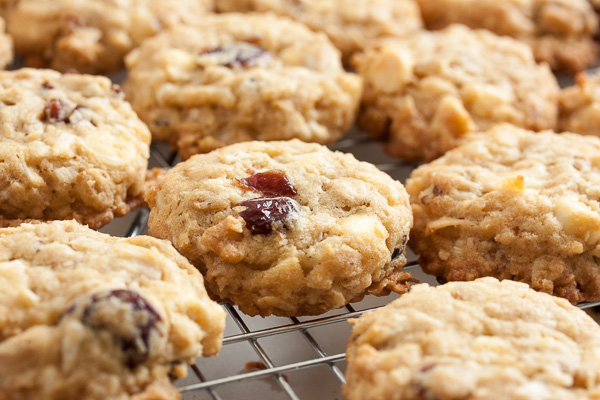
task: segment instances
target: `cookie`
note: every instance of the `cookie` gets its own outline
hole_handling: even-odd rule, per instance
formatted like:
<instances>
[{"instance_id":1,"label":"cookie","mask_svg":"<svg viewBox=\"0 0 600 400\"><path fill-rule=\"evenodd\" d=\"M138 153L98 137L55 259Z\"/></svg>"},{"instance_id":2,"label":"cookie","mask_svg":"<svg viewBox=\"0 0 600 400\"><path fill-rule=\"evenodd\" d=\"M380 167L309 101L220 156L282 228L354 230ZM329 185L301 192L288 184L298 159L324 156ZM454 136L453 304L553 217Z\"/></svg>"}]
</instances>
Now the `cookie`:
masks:
<instances>
[{"instance_id":1,"label":"cookie","mask_svg":"<svg viewBox=\"0 0 600 400\"><path fill-rule=\"evenodd\" d=\"M201 274L167 243L147 236L119 238L96 232L73 221L56 221L51 223L24 224L19 227L0 229L0 377L0 399L178 399L179 395L170 380L187 374L187 364L200 355L210 356L219 352L226 315L221 307L207 297Z\"/></svg>"},{"instance_id":2,"label":"cookie","mask_svg":"<svg viewBox=\"0 0 600 400\"><path fill-rule=\"evenodd\" d=\"M92 227L99 227L143 203L145 181L149 152L150 133L123 98L123 92L107 78L75 74L62 75L56 71L23 69L18 71L0 72L0 193L0 226L17 225L24 220L75 219Z\"/></svg>"},{"instance_id":3,"label":"cookie","mask_svg":"<svg viewBox=\"0 0 600 400\"><path fill-rule=\"evenodd\" d=\"M3 69L7 67L12 63L13 59L13 43L12 39L9 35L5 33L5 21L0 16L0 69Z\"/></svg>"},{"instance_id":4,"label":"cookie","mask_svg":"<svg viewBox=\"0 0 600 400\"><path fill-rule=\"evenodd\" d=\"M560 106L560 130L569 131L587 135L591 135L600 136L600 76L597 74L589 75L585 73L580 73L576 75L576 85L566 88L561 91L559 102Z\"/></svg>"},{"instance_id":5,"label":"cookie","mask_svg":"<svg viewBox=\"0 0 600 400\"><path fill-rule=\"evenodd\" d=\"M137 113L149 126L155 139L168 140L178 147L180 156L185 159L194 154L207 152L225 145L248 140L278 140L295 138L324 144L333 142L346 132L353 122L362 90L360 78L343 70L338 52L323 34L314 33L304 26L286 18L259 14L226 14L198 21L197 26L176 28L148 40L128 56L126 62L129 74L125 87L128 97Z\"/></svg>"},{"instance_id":6,"label":"cookie","mask_svg":"<svg viewBox=\"0 0 600 400\"><path fill-rule=\"evenodd\" d=\"M459 144L466 133L487 128L497 123L507 122L532 130L555 129L557 121L557 100L559 89L555 78L547 66L536 64L529 48L518 41L483 30L471 30L463 26L455 25L438 32L423 31L403 39L384 39L353 60L365 83L362 106L358 121L359 127L375 138L386 142L386 150L389 154L412 161L428 161L438 157Z\"/></svg>"},{"instance_id":7,"label":"cookie","mask_svg":"<svg viewBox=\"0 0 600 400\"><path fill-rule=\"evenodd\" d=\"M598 23L593 9L587 0L530 0L508 1L484 0L418 0L426 26L431 29L440 29L450 24L461 23L473 28L482 28L490 30L500 35L510 36L528 43L531 47L537 60L549 63L554 70L580 71L595 64L599 49L593 39L598 29Z\"/></svg>"},{"instance_id":8,"label":"cookie","mask_svg":"<svg viewBox=\"0 0 600 400\"><path fill-rule=\"evenodd\" d=\"M148 226L151 235L168 240L204 274L207 289L216 297L238 306L245 314L267 316L272 314L282 316L315 315L361 299L366 294L386 295L391 291L406 292L411 274L401 271L406 262L405 247L412 221L407 195L402 185L370 164L358 161L351 155L331 151L324 146L293 140L285 141L240 143L190 158L159 178L157 185L149 190L147 200L151 208Z\"/></svg>"},{"instance_id":9,"label":"cookie","mask_svg":"<svg viewBox=\"0 0 600 400\"><path fill-rule=\"evenodd\" d=\"M341 50L344 60L349 60L352 54L365 48L369 42L374 39L386 36L402 36L422 28L422 21L417 0L287 0L274 2L270 0L219 0L216 4L217 10L223 12L247 12L251 11L266 12L272 12L292 18L305 24L313 30L325 32L337 48Z\"/></svg>"},{"instance_id":10,"label":"cookie","mask_svg":"<svg viewBox=\"0 0 600 400\"><path fill-rule=\"evenodd\" d=\"M26 65L34 67L49 67L63 72L72 69L87 73L107 73L116 71L123 67L123 56L146 39L164 29L200 19L213 7L213 0L172 0L168 1L156 0L28 0L10 1L4 0L0 7L7 19L8 31L14 38L16 51L25 58Z\"/></svg>"},{"instance_id":11,"label":"cookie","mask_svg":"<svg viewBox=\"0 0 600 400\"><path fill-rule=\"evenodd\" d=\"M564 300L531 290L521 283L486 278L471 282L456 282L433 288L426 284L414 286L411 291L383 308L370 312L355 320L347 351L346 383L343 389L344 400L406 399L417 400L495 399L500 400L544 400L557 399L568 400L596 398L600 392L600 327L582 311Z\"/></svg>"},{"instance_id":12,"label":"cookie","mask_svg":"<svg viewBox=\"0 0 600 400\"><path fill-rule=\"evenodd\" d=\"M500 125L447 153L440 159L414 170L406 184L415 218L411 246L419 255L423 270L443 280L472 280L479 277L488 276L525 282L535 289L566 298L573 303L600 300L600 210L597 205L600 198L600 138L569 133L557 134L550 132L535 133L507 125Z\"/></svg>"}]
</instances>

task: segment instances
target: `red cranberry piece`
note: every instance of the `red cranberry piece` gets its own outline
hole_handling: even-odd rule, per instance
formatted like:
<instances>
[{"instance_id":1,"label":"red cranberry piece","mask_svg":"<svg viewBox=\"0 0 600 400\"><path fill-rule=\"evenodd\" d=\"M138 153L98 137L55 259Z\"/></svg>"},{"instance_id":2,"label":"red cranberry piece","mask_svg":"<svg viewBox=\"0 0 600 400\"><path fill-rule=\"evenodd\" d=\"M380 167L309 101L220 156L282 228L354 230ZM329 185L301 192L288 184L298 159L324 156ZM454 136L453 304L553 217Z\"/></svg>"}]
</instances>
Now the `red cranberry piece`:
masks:
<instances>
[{"instance_id":1,"label":"red cranberry piece","mask_svg":"<svg viewBox=\"0 0 600 400\"><path fill-rule=\"evenodd\" d=\"M68 122L69 117L70 113L67 109L66 104L62 100L53 98L49 100L44 108L43 113L43 120L53 123L62 122Z\"/></svg>"},{"instance_id":2,"label":"red cranberry piece","mask_svg":"<svg viewBox=\"0 0 600 400\"><path fill-rule=\"evenodd\" d=\"M106 330L110 331L125 357L125 364L132 369L141 364L147 359L149 352L149 343L151 332L162 318L150 303L137 292L123 289L119 289L92 295L89 304L82 310L81 320L84 325L96 330ZM128 314L128 318L124 321L118 317L122 315L124 308ZM123 329L123 324L133 322L134 326Z\"/></svg>"},{"instance_id":3,"label":"red cranberry piece","mask_svg":"<svg viewBox=\"0 0 600 400\"><path fill-rule=\"evenodd\" d=\"M261 58L269 56L269 52L261 47L256 45L244 42L239 42L225 45L202 52L201 55L216 55L220 63L226 67L231 68L238 67L247 68L255 66Z\"/></svg>"},{"instance_id":4,"label":"red cranberry piece","mask_svg":"<svg viewBox=\"0 0 600 400\"><path fill-rule=\"evenodd\" d=\"M273 197L283 196L290 197L296 196L297 192L293 184L289 179L284 171L278 170L271 170L262 173L258 173L244 179L239 179L239 181L247 187L261 193L266 196Z\"/></svg>"},{"instance_id":5,"label":"red cranberry piece","mask_svg":"<svg viewBox=\"0 0 600 400\"><path fill-rule=\"evenodd\" d=\"M119 84L114 84L112 85L111 86L111 90L114 94L119 95L119 96L123 94L123 91Z\"/></svg>"},{"instance_id":6,"label":"red cranberry piece","mask_svg":"<svg viewBox=\"0 0 600 400\"><path fill-rule=\"evenodd\" d=\"M250 230L253 235L268 234L272 232L272 224L279 221L283 222L294 214L298 212L296 203L290 197L278 197L276 198L259 198L244 201L237 205L248 207L239 214L246 223L246 227Z\"/></svg>"},{"instance_id":7,"label":"red cranberry piece","mask_svg":"<svg viewBox=\"0 0 600 400\"><path fill-rule=\"evenodd\" d=\"M55 88L54 87L50 82L46 81L45 81L42 84L42 88L47 90Z\"/></svg>"}]
</instances>

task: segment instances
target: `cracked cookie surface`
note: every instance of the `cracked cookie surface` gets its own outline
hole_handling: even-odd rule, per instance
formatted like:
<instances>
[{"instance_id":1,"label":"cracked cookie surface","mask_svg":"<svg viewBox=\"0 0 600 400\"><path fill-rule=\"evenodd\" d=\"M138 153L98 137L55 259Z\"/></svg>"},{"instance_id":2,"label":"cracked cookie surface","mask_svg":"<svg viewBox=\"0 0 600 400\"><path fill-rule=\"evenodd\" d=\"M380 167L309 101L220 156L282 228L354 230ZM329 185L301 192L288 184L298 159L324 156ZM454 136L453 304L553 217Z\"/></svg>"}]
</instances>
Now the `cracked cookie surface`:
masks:
<instances>
[{"instance_id":1,"label":"cracked cookie surface","mask_svg":"<svg viewBox=\"0 0 600 400\"><path fill-rule=\"evenodd\" d=\"M501 37L484 30L471 30L463 26L454 25L441 31L416 33L403 39L385 39L353 58L358 71L364 79L365 88L358 123L359 127L375 138L384 141L389 154L412 161L431 161L458 145L466 133L486 129L497 123L506 122L532 130L555 129L557 122L558 83L547 66L536 64L530 50L526 45L508 37Z\"/></svg>"},{"instance_id":2,"label":"cracked cookie surface","mask_svg":"<svg viewBox=\"0 0 600 400\"><path fill-rule=\"evenodd\" d=\"M405 247L412 221L407 195L402 185L370 164L357 161L352 155L333 152L320 145L293 140L288 142L248 142L229 146L204 155L197 155L177 165L165 175L159 178L156 186L149 190L147 200L151 207L149 230L151 235L170 240L178 250L203 272L208 290L221 299L237 305L247 314L291 316L319 314L360 299L367 293L386 294L392 291L405 292L411 275L401 270L406 262Z\"/></svg>"},{"instance_id":3,"label":"cracked cookie surface","mask_svg":"<svg viewBox=\"0 0 600 400\"><path fill-rule=\"evenodd\" d=\"M287 16L305 24L313 30L325 32L347 61L352 54L365 48L369 42L377 38L387 36L402 36L422 28L422 23L418 5L416 0L286 0L282 1L262 0L220 0L216 2L217 10L223 12L247 12L251 11L260 12L273 12L279 15Z\"/></svg>"},{"instance_id":4,"label":"cracked cookie surface","mask_svg":"<svg viewBox=\"0 0 600 400\"><path fill-rule=\"evenodd\" d=\"M600 136L600 75L596 74L580 73L576 75L576 84L561 91L559 102L560 108L560 130L567 131L588 135Z\"/></svg>"},{"instance_id":5,"label":"cracked cookie surface","mask_svg":"<svg viewBox=\"0 0 600 400\"><path fill-rule=\"evenodd\" d=\"M0 226L16 225L25 220L75 219L92 227L98 227L142 204L149 153L150 133L123 98L122 91L107 78L75 74L63 74L48 70L21 69L23 70L0 72L0 117L3 122L0 128Z\"/></svg>"},{"instance_id":6,"label":"cracked cookie surface","mask_svg":"<svg viewBox=\"0 0 600 400\"><path fill-rule=\"evenodd\" d=\"M473 28L488 29L500 35L510 36L528 43L531 47L538 61L545 61L555 70L580 71L593 65L598 55L598 47L594 40L598 27L598 22L593 9L587 0L506 0L502 1L490 0L419 0L425 24L429 29L440 29L452 23L461 23Z\"/></svg>"},{"instance_id":7,"label":"cracked cookie surface","mask_svg":"<svg viewBox=\"0 0 600 400\"><path fill-rule=\"evenodd\" d=\"M198 21L194 27L180 27L156 36L128 55L126 62L129 72L124 88L135 110L148 125L155 139L171 141L183 159L233 143L252 140L283 140L295 138L310 142L331 143L347 132L354 120L362 88L360 77L343 71L339 53L324 35L310 31L307 27L290 19L269 14L223 14Z\"/></svg>"},{"instance_id":8,"label":"cracked cookie surface","mask_svg":"<svg viewBox=\"0 0 600 400\"><path fill-rule=\"evenodd\" d=\"M164 29L203 18L213 6L212 0L51 0L0 0L0 11L7 20L7 31L13 36L17 53L23 56L27 65L33 67L48 67L65 72L71 69L84 73L108 73L117 71L122 67L125 54L141 43L144 39L152 36Z\"/></svg>"},{"instance_id":9,"label":"cracked cookie surface","mask_svg":"<svg viewBox=\"0 0 600 400\"><path fill-rule=\"evenodd\" d=\"M201 355L215 355L221 347L225 313L220 306L208 298L201 274L168 243L146 236L119 238L96 232L73 221L56 221L51 223L24 224L19 227L0 229L0 377L0 398L5 399L138 399L168 400L180 397L171 380L186 375L188 364Z\"/></svg>"},{"instance_id":10,"label":"cracked cookie surface","mask_svg":"<svg viewBox=\"0 0 600 400\"><path fill-rule=\"evenodd\" d=\"M506 280L501 282L491 278L483 278L473 282L453 282L437 287L430 287L426 284L413 286L410 292L383 308L370 312L355 321L347 352L346 384L343 391L345 400L403 399L420 400L494 399L507 400L594 399L600 392L600 351L600 327L581 310L561 299L533 291L523 284Z\"/></svg>"},{"instance_id":11,"label":"cracked cookie surface","mask_svg":"<svg viewBox=\"0 0 600 400\"><path fill-rule=\"evenodd\" d=\"M488 276L525 282L535 289L566 298L573 303L600 300L600 173L600 138L569 133L557 134L548 131L536 133L505 124L478 135L434 162L414 170L406 185L415 219L410 245L419 255L423 270L444 280L472 280L479 277Z\"/></svg>"}]
</instances>

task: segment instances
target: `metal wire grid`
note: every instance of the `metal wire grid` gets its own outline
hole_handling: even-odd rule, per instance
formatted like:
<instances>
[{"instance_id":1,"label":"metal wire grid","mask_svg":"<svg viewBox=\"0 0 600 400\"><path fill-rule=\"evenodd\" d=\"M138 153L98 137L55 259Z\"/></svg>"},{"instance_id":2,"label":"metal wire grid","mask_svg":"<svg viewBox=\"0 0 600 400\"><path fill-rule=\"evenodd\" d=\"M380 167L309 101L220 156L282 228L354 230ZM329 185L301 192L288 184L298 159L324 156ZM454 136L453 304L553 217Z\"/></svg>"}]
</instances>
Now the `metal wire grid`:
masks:
<instances>
[{"instance_id":1,"label":"metal wire grid","mask_svg":"<svg viewBox=\"0 0 600 400\"><path fill-rule=\"evenodd\" d=\"M222 304L228 314L227 328L223 344L222 354L227 348L242 344L250 347L252 353L245 360L259 359L251 364L252 369L233 370L221 367L216 369L228 371L214 374L214 365L207 359L199 358L191 368L190 376L178 385L184 399L207 399L220 400L244 398L277 398L298 400L302 398L341 398L341 386L344 382L345 356L343 352L350 328L346 322L350 319L359 317L364 313L378 308L394 299L394 295L374 302L370 299L323 316L306 319L269 317L264 319L258 318L266 327L254 326L257 319L241 315L236 308L228 304ZM353 131L348 138L335 144L334 149L355 154L360 159L374 163L378 167L403 183L415 166L390 158L383 153L380 145ZM269 338L286 337L291 334L298 334L307 347L303 359L278 363L273 359L290 349L271 348L260 342ZM322 387L311 387L308 395L301 396L298 392L298 386L292 384L290 379L294 374L306 370L312 370L309 382L325 373L333 377ZM165 146L153 145L151 151L151 165L168 169L179 161L175 154ZM143 209L136 213L126 232L126 237L145 233L149 210ZM338 344L333 354L322 344L323 336L314 335L315 328L335 326L330 335L339 336L335 340ZM435 284L431 277L425 276L420 269L415 256L409 253L410 260L405 268L422 281ZM243 387L232 390L224 390L228 394L219 394L223 389L236 384L269 380L271 386ZM241 368L243 356L237 357L235 348L227 361ZM599 305L597 302L578 305L583 309ZM233 327L237 328L237 332L227 333ZM341 323L346 326L342 329L338 328ZM292 346L300 346L297 341Z\"/></svg>"}]
</instances>

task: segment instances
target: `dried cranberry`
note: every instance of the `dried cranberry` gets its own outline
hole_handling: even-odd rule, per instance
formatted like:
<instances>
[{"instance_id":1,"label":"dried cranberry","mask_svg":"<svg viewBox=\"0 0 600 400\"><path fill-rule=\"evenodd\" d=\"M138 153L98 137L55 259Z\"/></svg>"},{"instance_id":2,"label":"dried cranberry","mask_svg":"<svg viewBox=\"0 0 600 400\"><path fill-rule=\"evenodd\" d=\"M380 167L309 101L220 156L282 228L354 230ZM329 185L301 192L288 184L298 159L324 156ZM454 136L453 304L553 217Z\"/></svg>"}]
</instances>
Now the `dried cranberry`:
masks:
<instances>
[{"instance_id":1,"label":"dried cranberry","mask_svg":"<svg viewBox=\"0 0 600 400\"><path fill-rule=\"evenodd\" d=\"M237 180L247 187L261 193L266 196L272 197L283 196L291 197L296 195L297 192L292 182L288 178L285 172L280 170L272 170L255 174L247 178Z\"/></svg>"},{"instance_id":2,"label":"dried cranberry","mask_svg":"<svg viewBox=\"0 0 600 400\"><path fill-rule=\"evenodd\" d=\"M259 198L244 201L238 205L248 207L239 214L246 223L246 227L250 230L253 235L264 234L268 234L272 232L272 224L279 221L283 222L298 211L296 203L290 197L278 197L276 198Z\"/></svg>"},{"instance_id":3,"label":"dried cranberry","mask_svg":"<svg viewBox=\"0 0 600 400\"><path fill-rule=\"evenodd\" d=\"M43 120L53 123L60 122L68 122L70 113L67 109L66 104L62 100L53 98L54 99L50 99L44 108L43 113Z\"/></svg>"},{"instance_id":4,"label":"dried cranberry","mask_svg":"<svg viewBox=\"0 0 600 400\"><path fill-rule=\"evenodd\" d=\"M259 46L244 42L239 42L221 46L216 48L206 50L200 54L203 55L217 55L220 64L226 67L231 68L237 67L248 68L257 65L259 60L270 55L268 51Z\"/></svg>"},{"instance_id":5,"label":"dried cranberry","mask_svg":"<svg viewBox=\"0 0 600 400\"><path fill-rule=\"evenodd\" d=\"M149 341L151 333L161 319L158 313L146 299L136 292L124 289L120 289L96 294L92 296L90 302L82 311L81 320L83 324L93 329L110 331L123 352L125 359L125 364L132 369L141 364L147 359L149 351ZM120 317L125 309L129 316L123 321ZM133 326L129 327L122 325L133 322Z\"/></svg>"},{"instance_id":6,"label":"dried cranberry","mask_svg":"<svg viewBox=\"0 0 600 400\"><path fill-rule=\"evenodd\" d=\"M111 91L116 94L119 95L120 95L124 92L123 91L119 84L114 84L112 85L111 86Z\"/></svg>"},{"instance_id":7,"label":"dried cranberry","mask_svg":"<svg viewBox=\"0 0 600 400\"><path fill-rule=\"evenodd\" d=\"M47 90L55 88L54 87L50 82L46 81L45 81L42 84L42 88Z\"/></svg>"}]
</instances>

